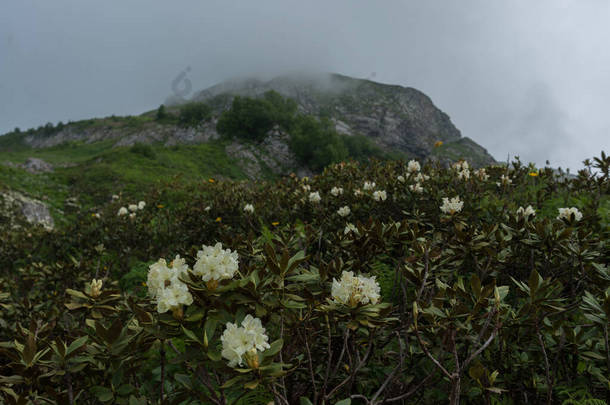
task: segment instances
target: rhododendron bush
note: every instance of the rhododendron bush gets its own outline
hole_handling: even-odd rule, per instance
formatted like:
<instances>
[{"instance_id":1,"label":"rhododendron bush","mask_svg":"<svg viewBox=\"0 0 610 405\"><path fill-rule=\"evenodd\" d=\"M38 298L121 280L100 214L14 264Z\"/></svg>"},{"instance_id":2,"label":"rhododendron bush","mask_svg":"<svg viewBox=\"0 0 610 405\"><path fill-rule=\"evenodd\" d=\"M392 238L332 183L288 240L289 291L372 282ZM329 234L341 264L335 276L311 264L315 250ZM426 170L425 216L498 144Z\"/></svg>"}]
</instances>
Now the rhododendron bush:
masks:
<instances>
[{"instance_id":1,"label":"rhododendron bush","mask_svg":"<svg viewBox=\"0 0 610 405\"><path fill-rule=\"evenodd\" d=\"M175 179L131 200L143 202L126 206L111 195L106 205L81 214L77 222L51 232L38 228L2 229L0 251L0 396L5 404L367 404L456 403L551 404L567 401L610 401L609 319L610 315L610 160L603 154L575 177L520 164L475 169L462 160L449 168L417 162L340 163L309 179L293 175L273 181L239 182L208 179L190 185Z\"/></svg>"}]
</instances>

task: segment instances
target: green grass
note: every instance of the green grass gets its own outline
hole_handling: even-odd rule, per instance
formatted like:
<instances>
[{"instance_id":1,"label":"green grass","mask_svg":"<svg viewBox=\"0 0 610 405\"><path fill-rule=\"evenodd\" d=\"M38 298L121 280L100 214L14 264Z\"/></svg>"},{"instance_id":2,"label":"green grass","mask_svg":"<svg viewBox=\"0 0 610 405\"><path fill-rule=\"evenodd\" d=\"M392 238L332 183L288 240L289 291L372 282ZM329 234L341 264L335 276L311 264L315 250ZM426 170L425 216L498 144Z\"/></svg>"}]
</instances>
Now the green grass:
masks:
<instances>
[{"instance_id":1,"label":"green grass","mask_svg":"<svg viewBox=\"0 0 610 405\"><path fill-rule=\"evenodd\" d=\"M103 204L114 194L123 193L134 198L148 191L150 187L161 182L179 181L184 182L192 182L206 180L211 177L221 177L233 179L244 179L245 175L234 162L225 153L226 142L217 141L196 145L183 145L168 147L158 145L112 148L113 140L90 144L72 143L45 149L30 149L21 151L5 152L0 151L0 161L9 161L22 164L28 157L37 157L57 166L52 173L33 174L19 168L13 168L0 165L0 188L7 188L23 192L35 198L48 202L53 209L54 218L62 208L67 197L78 197L80 203L85 207ZM149 152L141 153L144 149Z\"/></svg>"}]
</instances>

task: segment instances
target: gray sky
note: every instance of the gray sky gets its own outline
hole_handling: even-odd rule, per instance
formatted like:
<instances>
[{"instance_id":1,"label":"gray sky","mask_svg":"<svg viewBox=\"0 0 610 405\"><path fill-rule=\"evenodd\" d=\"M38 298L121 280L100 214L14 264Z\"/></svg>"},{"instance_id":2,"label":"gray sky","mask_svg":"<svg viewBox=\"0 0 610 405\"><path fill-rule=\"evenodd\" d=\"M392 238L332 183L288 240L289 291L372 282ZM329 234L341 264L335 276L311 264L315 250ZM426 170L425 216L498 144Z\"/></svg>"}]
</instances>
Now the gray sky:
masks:
<instances>
[{"instance_id":1,"label":"gray sky","mask_svg":"<svg viewBox=\"0 0 610 405\"><path fill-rule=\"evenodd\" d=\"M580 168L582 160L610 151L610 2L606 0L473 0L365 1L349 0L303 1L281 0L265 1L195 0L174 1L0 0L0 134L19 126L23 129L46 123L112 115L136 114L156 107L172 94L171 83L186 68L194 92L231 77L255 74L273 75L293 71L335 72L357 77L372 78L377 81L414 87L428 94L437 106L446 112L461 131L488 149L499 160L505 160L508 154L542 165L548 158L553 166Z\"/></svg>"}]
</instances>

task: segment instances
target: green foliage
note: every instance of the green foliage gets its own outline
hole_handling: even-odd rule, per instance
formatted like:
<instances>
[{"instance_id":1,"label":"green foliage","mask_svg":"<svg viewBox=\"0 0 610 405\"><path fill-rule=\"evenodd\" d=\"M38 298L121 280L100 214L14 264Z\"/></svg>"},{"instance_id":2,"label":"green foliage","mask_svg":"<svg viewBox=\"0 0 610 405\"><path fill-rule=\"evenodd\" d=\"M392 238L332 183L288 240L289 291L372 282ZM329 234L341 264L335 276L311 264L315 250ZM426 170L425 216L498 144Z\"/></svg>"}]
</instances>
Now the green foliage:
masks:
<instances>
[{"instance_id":1,"label":"green foliage","mask_svg":"<svg viewBox=\"0 0 610 405\"><path fill-rule=\"evenodd\" d=\"M165 109L165 107L163 104L159 106L156 113L156 119L157 121L161 121L167 118L167 113Z\"/></svg>"},{"instance_id":2,"label":"green foliage","mask_svg":"<svg viewBox=\"0 0 610 405\"><path fill-rule=\"evenodd\" d=\"M156 159L156 155L151 145L147 144L140 143L136 143L130 148L130 152L136 154L143 156L149 159Z\"/></svg>"},{"instance_id":3,"label":"green foliage","mask_svg":"<svg viewBox=\"0 0 610 405\"><path fill-rule=\"evenodd\" d=\"M269 91L261 98L256 99L247 97L236 96L233 100L231 108L221 114L217 125L217 129L219 133L225 136L257 141L264 139L269 131L276 125L280 126L283 130L288 130L292 127L296 111L296 104L293 100L285 98L275 91Z\"/></svg>"},{"instance_id":4,"label":"green foliage","mask_svg":"<svg viewBox=\"0 0 610 405\"><path fill-rule=\"evenodd\" d=\"M210 121L212 114L212 109L208 104L200 102L193 102L185 104L179 106L178 119L181 124L185 126L197 126L204 122Z\"/></svg>"},{"instance_id":5,"label":"green foliage","mask_svg":"<svg viewBox=\"0 0 610 405\"><path fill-rule=\"evenodd\" d=\"M358 163L354 161L327 167L322 174L306 180L291 176L274 181L242 182L219 179L193 182L175 178L140 195L146 207L132 210L133 216L117 216L118 209L138 201L124 194L99 206L99 218L84 210L52 233L36 227L0 228L0 395L3 403L117 403L277 403L281 404L418 403L602 403L609 393L610 246L598 213L610 192L610 178L602 174L567 180L543 170L532 180L529 167L487 168L488 180L476 175L459 179L456 170L426 164L419 179L403 161ZM181 282L193 301L159 314L157 298L143 294L150 264L165 258L172 273L179 255L189 270L164 280L164 287ZM229 367L225 348L227 323L241 324L248 314L259 318L270 347L242 353L242 364ZM204 279L196 268L202 245L213 246L217 241L237 254L238 266L232 277ZM382 297L364 302L361 297L373 295L359 284L345 300L337 285L347 271L356 276L378 276ZM581 203L582 219L541 215L545 200L576 197ZM444 197L460 196L464 206L452 212L441 210ZM113 159L148 159L123 148ZM537 215L524 217L516 207L532 204ZM501 175L510 176L513 183L498 187ZM168 160L159 148L156 168ZM347 218L336 213L343 205L351 208ZM388 192L386 201L374 197L379 190ZM321 193L319 202L308 199L311 192ZM411 190L416 181L422 183L422 193ZM244 212L245 203L254 205L254 212ZM221 267L231 260L212 263Z\"/></svg>"}]
</instances>

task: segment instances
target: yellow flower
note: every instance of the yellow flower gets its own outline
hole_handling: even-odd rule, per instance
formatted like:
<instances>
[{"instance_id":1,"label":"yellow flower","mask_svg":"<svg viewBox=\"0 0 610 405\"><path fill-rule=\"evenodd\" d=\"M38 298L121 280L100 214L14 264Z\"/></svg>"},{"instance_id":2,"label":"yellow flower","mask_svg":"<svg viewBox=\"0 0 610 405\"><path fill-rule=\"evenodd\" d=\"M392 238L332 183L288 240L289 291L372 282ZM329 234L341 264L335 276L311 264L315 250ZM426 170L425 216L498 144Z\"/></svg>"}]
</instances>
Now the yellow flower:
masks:
<instances>
[{"instance_id":1,"label":"yellow flower","mask_svg":"<svg viewBox=\"0 0 610 405\"><path fill-rule=\"evenodd\" d=\"M443 145L443 141L438 140L440 141L435 142L434 147L439 147Z\"/></svg>"},{"instance_id":2,"label":"yellow flower","mask_svg":"<svg viewBox=\"0 0 610 405\"><path fill-rule=\"evenodd\" d=\"M213 183L216 181L212 178L209 178L208 182L209 180L209 183Z\"/></svg>"},{"instance_id":3,"label":"yellow flower","mask_svg":"<svg viewBox=\"0 0 610 405\"><path fill-rule=\"evenodd\" d=\"M217 217L215 221L217 222L221 222L222 220L222 218L221 217Z\"/></svg>"},{"instance_id":4,"label":"yellow flower","mask_svg":"<svg viewBox=\"0 0 610 405\"><path fill-rule=\"evenodd\" d=\"M163 204L159 204L158 206L157 204L157 208L162 209L160 208L164 208L164 205Z\"/></svg>"},{"instance_id":5,"label":"yellow flower","mask_svg":"<svg viewBox=\"0 0 610 405\"><path fill-rule=\"evenodd\" d=\"M270 223L274 226L280 225L279 224L279 222L275 221L277 222L274 222Z\"/></svg>"},{"instance_id":6,"label":"yellow flower","mask_svg":"<svg viewBox=\"0 0 610 405\"><path fill-rule=\"evenodd\" d=\"M529 176L533 177L537 177L538 175L538 173L536 172L529 172Z\"/></svg>"},{"instance_id":7,"label":"yellow flower","mask_svg":"<svg viewBox=\"0 0 610 405\"><path fill-rule=\"evenodd\" d=\"M142 286L145 287L147 286L146 282L142 282Z\"/></svg>"}]
</instances>

